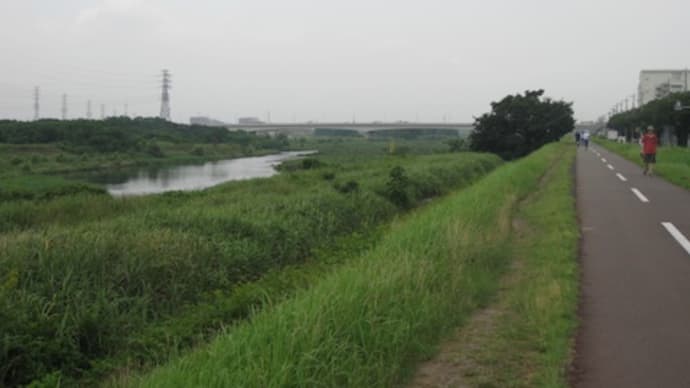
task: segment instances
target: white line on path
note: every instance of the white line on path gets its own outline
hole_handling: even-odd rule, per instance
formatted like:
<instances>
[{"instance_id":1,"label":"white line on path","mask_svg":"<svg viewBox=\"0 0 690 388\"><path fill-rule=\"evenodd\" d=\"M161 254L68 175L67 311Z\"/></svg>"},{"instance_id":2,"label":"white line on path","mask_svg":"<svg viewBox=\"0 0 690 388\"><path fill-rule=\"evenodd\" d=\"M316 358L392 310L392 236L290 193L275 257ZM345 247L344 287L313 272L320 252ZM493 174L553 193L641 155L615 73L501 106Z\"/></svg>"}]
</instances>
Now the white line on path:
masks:
<instances>
[{"instance_id":1,"label":"white line on path","mask_svg":"<svg viewBox=\"0 0 690 388\"><path fill-rule=\"evenodd\" d=\"M650 201L636 188L631 188L631 189L641 202L646 203Z\"/></svg>"},{"instance_id":2,"label":"white line on path","mask_svg":"<svg viewBox=\"0 0 690 388\"><path fill-rule=\"evenodd\" d=\"M600 159L603 160L601 161L605 163L608 161L604 158Z\"/></svg>"},{"instance_id":3,"label":"white line on path","mask_svg":"<svg viewBox=\"0 0 690 388\"><path fill-rule=\"evenodd\" d=\"M607 164L607 166L610 170L614 170L614 168L611 164Z\"/></svg>"},{"instance_id":4,"label":"white line on path","mask_svg":"<svg viewBox=\"0 0 690 388\"><path fill-rule=\"evenodd\" d=\"M668 222L661 222L662 225L681 246L685 249L688 254L690 254L690 243L687 239L672 223Z\"/></svg>"},{"instance_id":5,"label":"white line on path","mask_svg":"<svg viewBox=\"0 0 690 388\"><path fill-rule=\"evenodd\" d=\"M627 180L622 174L618 173L616 174L617 176L621 181L626 182Z\"/></svg>"}]
</instances>

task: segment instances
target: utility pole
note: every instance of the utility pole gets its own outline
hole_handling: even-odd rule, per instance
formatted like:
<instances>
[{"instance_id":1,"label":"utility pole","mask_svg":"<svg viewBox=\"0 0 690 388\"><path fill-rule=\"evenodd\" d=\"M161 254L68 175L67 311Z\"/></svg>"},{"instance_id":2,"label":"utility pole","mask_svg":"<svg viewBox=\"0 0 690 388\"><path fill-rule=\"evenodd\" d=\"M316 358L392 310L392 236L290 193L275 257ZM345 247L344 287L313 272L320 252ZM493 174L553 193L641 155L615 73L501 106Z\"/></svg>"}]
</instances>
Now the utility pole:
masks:
<instances>
[{"instance_id":1,"label":"utility pole","mask_svg":"<svg viewBox=\"0 0 690 388\"><path fill-rule=\"evenodd\" d=\"M169 91L171 87L171 75L167 69L163 69L162 72L162 88L161 101L160 118L169 121L171 116L170 109L170 100Z\"/></svg>"},{"instance_id":2,"label":"utility pole","mask_svg":"<svg viewBox=\"0 0 690 388\"><path fill-rule=\"evenodd\" d=\"M101 104L100 107L100 114L101 120L104 120L105 118L105 104Z\"/></svg>"},{"instance_id":3,"label":"utility pole","mask_svg":"<svg viewBox=\"0 0 690 388\"><path fill-rule=\"evenodd\" d=\"M88 120L92 119L92 102L93 101L89 100L87 102L87 107L86 116Z\"/></svg>"},{"instance_id":4,"label":"utility pole","mask_svg":"<svg viewBox=\"0 0 690 388\"><path fill-rule=\"evenodd\" d=\"M39 88L37 85L34 89L34 120L38 120L40 116L40 106L39 102L40 98Z\"/></svg>"},{"instance_id":5,"label":"utility pole","mask_svg":"<svg viewBox=\"0 0 690 388\"><path fill-rule=\"evenodd\" d=\"M67 96L68 95L64 94L62 96L62 106L61 110L62 116L62 120L66 120L67 118Z\"/></svg>"}]
</instances>

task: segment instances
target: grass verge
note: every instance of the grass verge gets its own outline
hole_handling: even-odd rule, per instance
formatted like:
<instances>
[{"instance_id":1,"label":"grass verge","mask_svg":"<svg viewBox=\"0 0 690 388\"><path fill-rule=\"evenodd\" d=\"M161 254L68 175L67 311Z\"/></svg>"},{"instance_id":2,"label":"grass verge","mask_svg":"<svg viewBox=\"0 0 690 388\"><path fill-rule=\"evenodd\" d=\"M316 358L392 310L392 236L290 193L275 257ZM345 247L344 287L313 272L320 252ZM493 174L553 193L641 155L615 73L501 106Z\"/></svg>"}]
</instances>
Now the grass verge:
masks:
<instances>
[{"instance_id":1,"label":"grass verge","mask_svg":"<svg viewBox=\"0 0 690 388\"><path fill-rule=\"evenodd\" d=\"M488 303L497 290L501 276L511 259L510 244L512 214L518 202L538 187L540 178L563 151L563 144L552 144L518 162L503 166L469 189L440 201L398 223L379 245L326 277L313 287L268 311L256 314L250 322L239 326L205 347L188 356L178 359L146 376L129 380L132 385L151 387L224 386L271 387L296 386L390 386L405 380L418 360L433 353L436 343L453 328L465 321L476 309Z\"/></svg>"},{"instance_id":2,"label":"grass verge","mask_svg":"<svg viewBox=\"0 0 690 388\"><path fill-rule=\"evenodd\" d=\"M428 375L428 371L450 369L450 377L440 376L441 381L462 381L472 386L487 387L567 387L567 372L571 358L572 340L577 322L576 314L578 291L577 249L578 235L573 194L573 182L571 170L576 150L571 147L564 150L563 158L543 177L538 191L529 196L520 206L514 221L514 235L512 245L514 259L512 271L503 279L502 288L494 302L474 316L472 321L443 346L438 360L431 360L416 377L414 387L439 377Z\"/></svg>"},{"instance_id":3,"label":"grass verge","mask_svg":"<svg viewBox=\"0 0 690 388\"><path fill-rule=\"evenodd\" d=\"M657 150L657 162L654 168L654 173L683 188L690 189L690 148L674 147L659 147ZM640 156L640 146L636 144L624 144L602 139L595 139L596 143L609 150L614 152L639 165L643 166L642 160Z\"/></svg>"}]
</instances>

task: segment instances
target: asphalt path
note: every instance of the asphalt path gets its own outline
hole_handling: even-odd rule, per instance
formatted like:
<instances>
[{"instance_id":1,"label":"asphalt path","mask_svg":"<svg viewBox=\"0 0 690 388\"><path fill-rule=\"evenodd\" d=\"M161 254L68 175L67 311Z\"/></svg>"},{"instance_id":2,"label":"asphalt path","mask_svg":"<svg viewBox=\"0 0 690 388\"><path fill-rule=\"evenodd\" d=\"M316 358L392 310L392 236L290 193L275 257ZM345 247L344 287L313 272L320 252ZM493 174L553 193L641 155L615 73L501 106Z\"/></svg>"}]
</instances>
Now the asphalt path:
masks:
<instances>
[{"instance_id":1,"label":"asphalt path","mask_svg":"<svg viewBox=\"0 0 690 388\"><path fill-rule=\"evenodd\" d=\"M582 280L580 313L581 325L577 338L573 377L573 385L577 387L690 387L690 241L690 192L666 182L660 178L643 175L640 167L595 145L586 150L582 146L578 151L576 169L577 206L582 234L581 249Z\"/></svg>"}]
</instances>

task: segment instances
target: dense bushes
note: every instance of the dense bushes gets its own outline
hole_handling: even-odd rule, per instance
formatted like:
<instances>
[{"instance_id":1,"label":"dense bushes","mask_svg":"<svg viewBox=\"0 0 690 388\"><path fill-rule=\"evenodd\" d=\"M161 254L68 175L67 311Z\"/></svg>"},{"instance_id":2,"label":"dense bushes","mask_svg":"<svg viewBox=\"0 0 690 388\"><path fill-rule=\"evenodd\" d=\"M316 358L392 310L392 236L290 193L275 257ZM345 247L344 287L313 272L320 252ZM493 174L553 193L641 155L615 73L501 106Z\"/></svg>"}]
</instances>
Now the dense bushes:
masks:
<instances>
[{"instance_id":1,"label":"dense bushes","mask_svg":"<svg viewBox=\"0 0 690 388\"><path fill-rule=\"evenodd\" d=\"M408 206L414 206L430 196L468 184L497 165L500 161L493 155L456 154L389 160L369 161L354 165L328 166L338 171L331 180L324 179L321 167L266 179L231 183L198 193L172 193L159 196L118 200L105 196L69 196L44 203L21 201L0 204L0 251L4 253L0 259L0 382L5 385L24 384L56 371L65 376L78 377L93 369L100 359L116 357L131 358L143 363L163 358L169 347L185 341L193 332L168 332L168 341L146 349L146 331L164 321L174 322L182 310L212 301L214 295L230 293L240 285L258 279L268 272L304 262L322 247L331 245L339 238L381 223L400 213L393 199L387 195L386 187L392 168L398 165L405 171ZM248 313L252 299L234 298L233 319ZM348 190L335 190L336 183ZM224 322L215 322L216 331Z\"/></svg>"}]
</instances>

